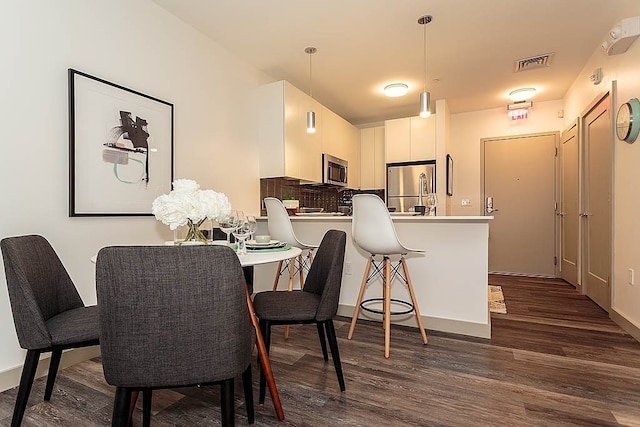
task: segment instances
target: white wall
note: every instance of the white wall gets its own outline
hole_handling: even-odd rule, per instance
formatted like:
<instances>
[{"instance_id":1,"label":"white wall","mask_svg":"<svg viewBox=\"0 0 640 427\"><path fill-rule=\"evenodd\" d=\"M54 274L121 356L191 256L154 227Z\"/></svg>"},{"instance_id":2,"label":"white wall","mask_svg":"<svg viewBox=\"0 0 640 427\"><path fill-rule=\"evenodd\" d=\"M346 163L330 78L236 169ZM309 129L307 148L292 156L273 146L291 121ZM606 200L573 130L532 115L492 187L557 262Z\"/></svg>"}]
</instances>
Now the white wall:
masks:
<instances>
[{"instance_id":1,"label":"white wall","mask_svg":"<svg viewBox=\"0 0 640 427\"><path fill-rule=\"evenodd\" d=\"M203 187L226 192L235 208L255 213L259 212L256 88L267 81L265 77L236 59L213 42L148 0L24 0L4 3L0 17L0 51L3 57L0 72L0 114L3 130L0 146L0 178L3 183L0 237L33 233L45 235L57 251L87 304L95 303L94 267L89 260L102 246L121 243L159 242L171 237L166 228L152 217L131 218L68 218L68 153L67 68L73 68L175 104L174 147L175 177L195 178ZM0 269L0 374L21 365L24 357L16 339L5 283L4 269Z\"/></svg>"},{"instance_id":2,"label":"white wall","mask_svg":"<svg viewBox=\"0 0 640 427\"><path fill-rule=\"evenodd\" d=\"M451 199L451 215L482 215L481 185L481 148L480 139L485 138L502 136L519 135L562 130L564 121L557 114L563 110L562 100L534 103L534 107L530 110L528 119L513 121L508 117L506 108L491 109L465 113L450 114L450 152L454 161L454 190ZM461 207L461 199L467 199L471 200L471 206Z\"/></svg>"},{"instance_id":3,"label":"white wall","mask_svg":"<svg viewBox=\"0 0 640 427\"><path fill-rule=\"evenodd\" d=\"M640 223L639 219L640 205L640 192L638 184L640 180L640 140L631 145L616 139L614 143L614 222L613 245L612 309L638 329L640 326L640 281L633 286L627 283L628 269L634 269L637 275L640 271ZM580 115L584 110L598 95L612 88L612 81L617 81L617 100L612 109L614 118L620 104L633 97L640 97L640 42L637 39L626 53L608 57L599 48L595 50L592 56L568 92L565 98L566 124L570 122ZM589 78L596 68L602 68L603 80L599 85L594 85Z\"/></svg>"}]
</instances>

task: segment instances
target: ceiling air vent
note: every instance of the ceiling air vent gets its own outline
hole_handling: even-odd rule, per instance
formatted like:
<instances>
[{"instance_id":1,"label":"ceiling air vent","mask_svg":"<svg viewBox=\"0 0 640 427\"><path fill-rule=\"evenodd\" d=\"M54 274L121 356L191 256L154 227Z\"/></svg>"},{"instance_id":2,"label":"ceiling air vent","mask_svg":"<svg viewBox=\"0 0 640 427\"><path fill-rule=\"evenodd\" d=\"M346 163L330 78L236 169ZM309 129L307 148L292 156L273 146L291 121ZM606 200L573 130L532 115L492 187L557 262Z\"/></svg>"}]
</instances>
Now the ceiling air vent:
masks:
<instances>
[{"instance_id":1,"label":"ceiling air vent","mask_svg":"<svg viewBox=\"0 0 640 427\"><path fill-rule=\"evenodd\" d=\"M554 53L550 53L522 59L514 61L514 72L519 72L533 69L546 67L550 66L551 61L553 57Z\"/></svg>"}]
</instances>

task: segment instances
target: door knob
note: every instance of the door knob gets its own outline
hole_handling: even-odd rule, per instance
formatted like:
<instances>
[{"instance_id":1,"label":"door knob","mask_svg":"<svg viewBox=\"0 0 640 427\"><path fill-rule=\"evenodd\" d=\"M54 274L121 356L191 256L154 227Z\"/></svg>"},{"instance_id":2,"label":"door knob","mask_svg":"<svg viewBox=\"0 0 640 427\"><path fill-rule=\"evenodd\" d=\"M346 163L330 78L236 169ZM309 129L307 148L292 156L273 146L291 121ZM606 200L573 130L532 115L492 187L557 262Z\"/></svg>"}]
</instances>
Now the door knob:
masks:
<instances>
[{"instance_id":1,"label":"door knob","mask_svg":"<svg viewBox=\"0 0 640 427\"><path fill-rule=\"evenodd\" d=\"M486 212L489 214L493 213L499 211L493 207L493 197L489 196L486 200Z\"/></svg>"}]
</instances>

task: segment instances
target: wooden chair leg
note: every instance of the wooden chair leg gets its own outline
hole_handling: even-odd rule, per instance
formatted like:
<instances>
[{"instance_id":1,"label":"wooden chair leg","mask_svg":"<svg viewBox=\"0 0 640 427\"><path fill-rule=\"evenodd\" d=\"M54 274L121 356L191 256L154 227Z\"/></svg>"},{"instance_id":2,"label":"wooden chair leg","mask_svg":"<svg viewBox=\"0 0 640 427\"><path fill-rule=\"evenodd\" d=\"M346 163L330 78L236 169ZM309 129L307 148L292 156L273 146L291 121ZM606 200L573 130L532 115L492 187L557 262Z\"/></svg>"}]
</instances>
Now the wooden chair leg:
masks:
<instances>
[{"instance_id":1,"label":"wooden chair leg","mask_svg":"<svg viewBox=\"0 0 640 427\"><path fill-rule=\"evenodd\" d=\"M288 291L292 291L293 289L293 281L295 270L295 259L291 260L289 260L288 269L289 267L289 274ZM288 340L290 328L289 325L285 325L284 338Z\"/></svg>"},{"instance_id":2,"label":"wooden chair leg","mask_svg":"<svg viewBox=\"0 0 640 427\"><path fill-rule=\"evenodd\" d=\"M344 392L346 388L345 389L345 384L342 370L337 341L334 325L332 320L327 320L329 321L324 322L328 337L333 360L341 391Z\"/></svg>"},{"instance_id":3,"label":"wooden chair leg","mask_svg":"<svg viewBox=\"0 0 640 427\"><path fill-rule=\"evenodd\" d=\"M298 263L299 267L299 272L300 288L301 290L304 286L304 267L302 255L299 255L297 258Z\"/></svg>"},{"instance_id":4,"label":"wooden chair leg","mask_svg":"<svg viewBox=\"0 0 640 427\"><path fill-rule=\"evenodd\" d=\"M384 323L385 345L385 358L389 358L390 354L390 315L391 311L390 298L391 291L390 287L391 281L391 271L390 260L385 257L384 262L385 277L384 290L385 293L384 298Z\"/></svg>"},{"instance_id":5,"label":"wooden chair leg","mask_svg":"<svg viewBox=\"0 0 640 427\"><path fill-rule=\"evenodd\" d=\"M254 405L253 395L252 378L252 368L250 363L249 365L242 375L243 386L245 399L245 404L247 413L248 423L253 424L255 420Z\"/></svg>"},{"instance_id":6,"label":"wooden chair leg","mask_svg":"<svg viewBox=\"0 0 640 427\"><path fill-rule=\"evenodd\" d=\"M406 264L406 260L402 257L401 261L403 268L404 273L407 283L415 313L419 329L423 340L423 344L427 344L427 337L426 332L423 326L419 309L417 300L409 273L408 268Z\"/></svg>"},{"instance_id":7,"label":"wooden chair leg","mask_svg":"<svg viewBox=\"0 0 640 427\"><path fill-rule=\"evenodd\" d=\"M325 334L323 324L322 322L316 322L317 329L319 337L323 355L324 361L327 362L328 360L328 354L326 344Z\"/></svg>"},{"instance_id":8,"label":"wooden chair leg","mask_svg":"<svg viewBox=\"0 0 640 427\"><path fill-rule=\"evenodd\" d=\"M268 356L270 349L270 341L271 329L270 322L260 319L260 328L263 338L267 354ZM260 370L259 401L260 404L264 404L265 397L266 391L266 379L264 371L262 366Z\"/></svg>"},{"instance_id":9,"label":"wooden chair leg","mask_svg":"<svg viewBox=\"0 0 640 427\"><path fill-rule=\"evenodd\" d=\"M113 411L112 418L112 427L126 427L129 423L129 412L131 404L131 397L132 393L130 389L122 387L117 387L115 394Z\"/></svg>"},{"instance_id":10,"label":"wooden chair leg","mask_svg":"<svg viewBox=\"0 0 640 427\"><path fill-rule=\"evenodd\" d=\"M235 417L234 410L234 378L222 380L221 385L220 401L221 405L221 423L223 427L230 427L234 426Z\"/></svg>"},{"instance_id":11,"label":"wooden chair leg","mask_svg":"<svg viewBox=\"0 0 640 427\"><path fill-rule=\"evenodd\" d=\"M142 391L143 397L143 427L150 427L151 423L152 396L152 389L146 389Z\"/></svg>"},{"instance_id":12,"label":"wooden chair leg","mask_svg":"<svg viewBox=\"0 0 640 427\"><path fill-rule=\"evenodd\" d=\"M11 425L11 427L18 427L21 425L25 410L28 402L29 396L35 376L41 352L36 350L28 350L23 367L21 378L15 405Z\"/></svg>"},{"instance_id":13,"label":"wooden chair leg","mask_svg":"<svg viewBox=\"0 0 640 427\"><path fill-rule=\"evenodd\" d=\"M61 359L62 353L62 349L56 349L52 351L48 373L44 397L44 401L49 401L51 397L57 373Z\"/></svg>"},{"instance_id":14,"label":"wooden chair leg","mask_svg":"<svg viewBox=\"0 0 640 427\"><path fill-rule=\"evenodd\" d=\"M347 338L350 339L352 338L354 332L360 309L360 305L362 301L372 263L372 257L369 257L365 269L359 294L356 303L349 331Z\"/></svg>"},{"instance_id":15,"label":"wooden chair leg","mask_svg":"<svg viewBox=\"0 0 640 427\"><path fill-rule=\"evenodd\" d=\"M282 260L278 262L278 265L274 281L273 287L273 291L276 291L279 281L282 269L283 260L282 262Z\"/></svg>"}]
</instances>

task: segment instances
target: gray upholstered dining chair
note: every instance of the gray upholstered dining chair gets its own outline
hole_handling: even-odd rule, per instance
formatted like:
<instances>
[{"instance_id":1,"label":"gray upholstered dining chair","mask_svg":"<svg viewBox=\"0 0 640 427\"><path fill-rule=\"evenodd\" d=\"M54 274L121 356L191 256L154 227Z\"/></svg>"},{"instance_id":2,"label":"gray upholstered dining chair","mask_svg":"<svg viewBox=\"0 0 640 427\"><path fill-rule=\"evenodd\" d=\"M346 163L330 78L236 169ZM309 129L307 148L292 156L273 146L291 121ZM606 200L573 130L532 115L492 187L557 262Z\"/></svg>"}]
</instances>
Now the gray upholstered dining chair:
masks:
<instances>
[{"instance_id":1,"label":"gray upholstered dining chair","mask_svg":"<svg viewBox=\"0 0 640 427\"><path fill-rule=\"evenodd\" d=\"M0 243L3 259L9 296L17 335L21 347L27 350L11 424L12 427L19 426L22 421L41 353L52 352L44 396L45 401L50 400L63 350L98 345L98 314L96 306L85 306L74 284L55 251L44 237L37 235L28 235L4 238Z\"/></svg>"},{"instance_id":2,"label":"gray upholstered dining chair","mask_svg":"<svg viewBox=\"0 0 640 427\"><path fill-rule=\"evenodd\" d=\"M99 252L96 263L96 277L103 369L107 383L116 386L112 426L126 426L132 392L143 391L143 425L149 425L150 419L152 390L156 389L220 383L222 426L234 425L234 378L242 375L249 423L253 423L253 400L251 380L251 354L255 337L255 331L250 321L243 272L237 255L227 246L127 246L102 248Z\"/></svg>"},{"instance_id":3,"label":"gray upholstered dining chair","mask_svg":"<svg viewBox=\"0 0 640 427\"><path fill-rule=\"evenodd\" d=\"M325 234L317 251L316 256L307 276L304 288L300 290L286 291L267 291L257 293L254 298L254 305L256 314L260 320L260 325L266 346L268 351L270 345L271 325L279 325L316 323L325 362L328 361L328 357L325 338L325 329L327 336L341 392L345 390L345 386L335 330L333 320L337 313L341 284L346 242L346 233L338 230L328 230ZM264 403L265 393L265 379L261 370L260 381L260 403Z\"/></svg>"}]
</instances>

